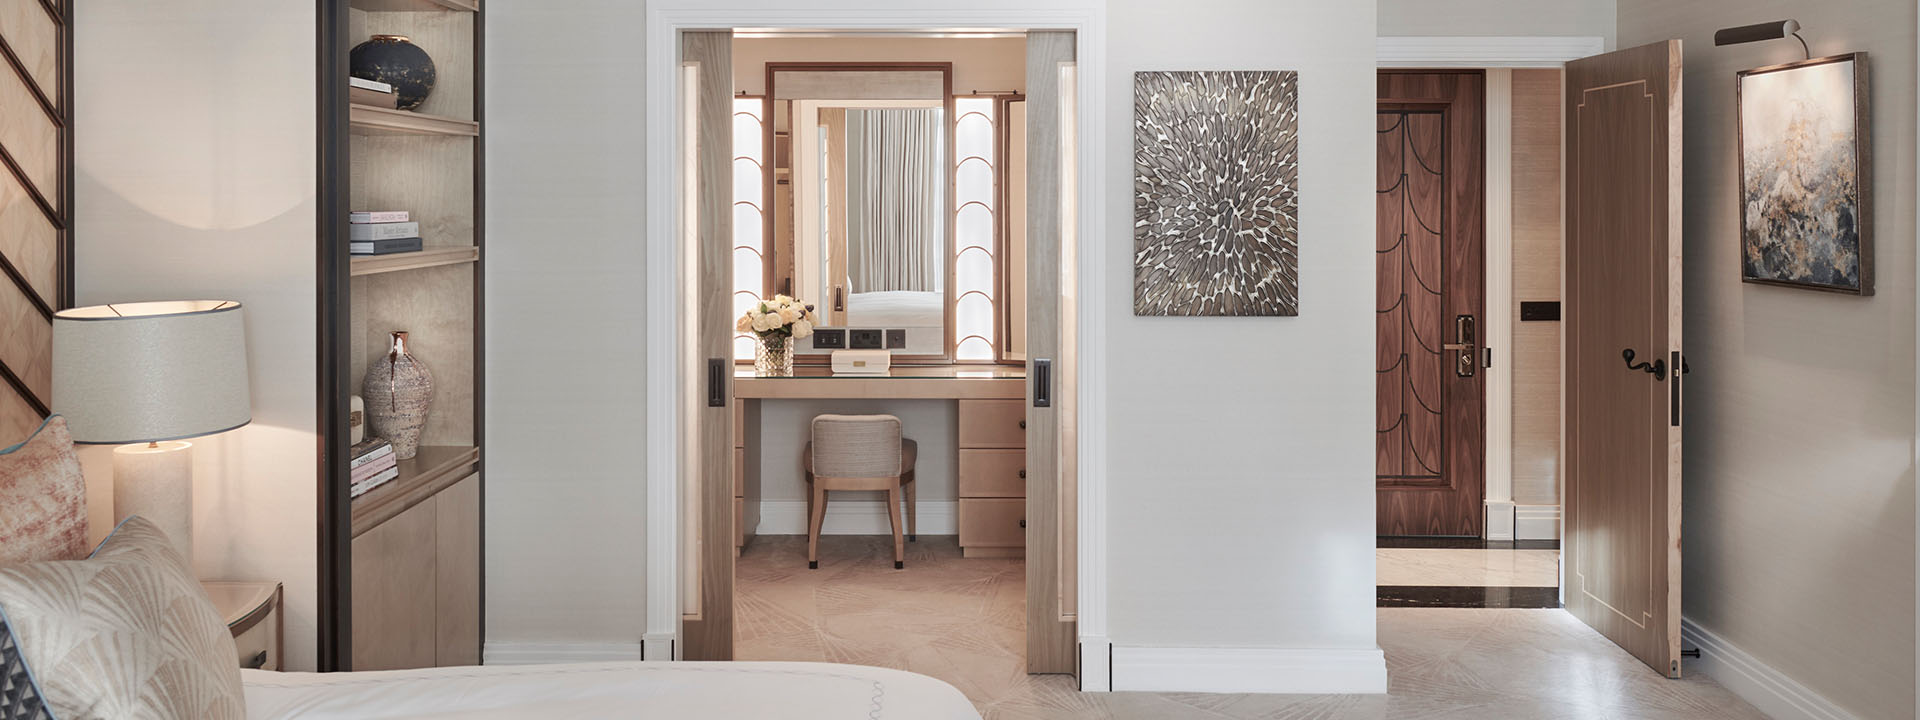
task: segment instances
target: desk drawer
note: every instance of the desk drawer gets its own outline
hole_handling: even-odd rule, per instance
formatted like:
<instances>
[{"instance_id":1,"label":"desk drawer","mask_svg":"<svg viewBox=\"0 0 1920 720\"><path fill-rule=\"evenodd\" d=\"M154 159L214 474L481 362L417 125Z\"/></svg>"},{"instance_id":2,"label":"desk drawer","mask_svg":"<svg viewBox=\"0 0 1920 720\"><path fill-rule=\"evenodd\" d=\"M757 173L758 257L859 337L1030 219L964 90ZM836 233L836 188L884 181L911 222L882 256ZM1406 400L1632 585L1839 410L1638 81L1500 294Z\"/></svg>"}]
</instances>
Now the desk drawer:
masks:
<instances>
[{"instance_id":1,"label":"desk drawer","mask_svg":"<svg viewBox=\"0 0 1920 720\"><path fill-rule=\"evenodd\" d=\"M280 670L280 655L278 631L280 624L277 607L248 629L235 634L234 640L241 667L273 671Z\"/></svg>"},{"instance_id":2,"label":"desk drawer","mask_svg":"<svg viewBox=\"0 0 1920 720\"><path fill-rule=\"evenodd\" d=\"M960 497L1014 498L1024 497L1026 488L1025 469L1026 454L1024 450L984 449L963 449L958 451L958 493Z\"/></svg>"},{"instance_id":3,"label":"desk drawer","mask_svg":"<svg viewBox=\"0 0 1920 720\"><path fill-rule=\"evenodd\" d=\"M958 521L959 543L963 548L990 547L1025 547L1026 531L1023 525L1026 501L1022 499L995 499L963 498L958 501Z\"/></svg>"},{"instance_id":4,"label":"desk drawer","mask_svg":"<svg viewBox=\"0 0 1920 720\"><path fill-rule=\"evenodd\" d=\"M958 404L958 439L960 448L1024 448L1026 437L1024 400L1007 399L1003 400L960 400Z\"/></svg>"}]
</instances>

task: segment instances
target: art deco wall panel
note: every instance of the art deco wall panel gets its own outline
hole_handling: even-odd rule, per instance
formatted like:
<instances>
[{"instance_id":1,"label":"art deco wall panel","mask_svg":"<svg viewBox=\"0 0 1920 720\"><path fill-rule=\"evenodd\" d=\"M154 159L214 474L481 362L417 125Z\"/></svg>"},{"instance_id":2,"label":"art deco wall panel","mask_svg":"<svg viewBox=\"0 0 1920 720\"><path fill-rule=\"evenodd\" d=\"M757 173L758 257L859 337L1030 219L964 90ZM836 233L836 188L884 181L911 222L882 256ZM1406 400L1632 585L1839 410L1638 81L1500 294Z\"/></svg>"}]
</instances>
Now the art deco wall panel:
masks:
<instances>
[{"instance_id":1,"label":"art deco wall panel","mask_svg":"<svg viewBox=\"0 0 1920 720\"><path fill-rule=\"evenodd\" d=\"M18 440L50 410L51 313L70 304L69 227L71 144L69 133L71 114L66 99L70 82L70 8L53 0L11 0L0 4L0 54L7 67L0 70L0 204L0 294L0 432L0 447Z\"/></svg>"}]
</instances>

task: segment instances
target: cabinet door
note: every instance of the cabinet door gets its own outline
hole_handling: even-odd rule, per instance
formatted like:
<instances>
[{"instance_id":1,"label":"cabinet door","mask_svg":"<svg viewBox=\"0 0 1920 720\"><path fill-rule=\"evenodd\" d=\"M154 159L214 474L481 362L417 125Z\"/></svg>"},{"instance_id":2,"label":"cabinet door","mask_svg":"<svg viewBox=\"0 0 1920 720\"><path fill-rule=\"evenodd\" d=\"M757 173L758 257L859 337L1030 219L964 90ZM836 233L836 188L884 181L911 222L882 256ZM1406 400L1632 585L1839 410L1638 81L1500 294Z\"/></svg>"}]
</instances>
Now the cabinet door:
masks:
<instances>
[{"instance_id":1,"label":"cabinet door","mask_svg":"<svg viewBox=\"0 0 1920 720\"><path fill-rule=\"evenodd\" d=\"M436 665L435 633L426 630L436 626L436 598L433 592L423 592L422 583L431 583L436 576L435 559L438 527L435 506L438 498L430 498L352 540L352 671L423 668Z\"/></svg>"},{"instance_id":2,"label":"cabinet door","mask_svg":"<svg viewBox=\"0 0 1920 720\"><path fill-rule=\"evenodd\" d=\"M480 605L481 577L480 554L482 538L480 529L481 499L480 478L475 474L436 494L437 546L435 595L437 608L435 623L436 664L440 666L478 665L481 661L481 630Z\"/></svg>"}]
</instances>

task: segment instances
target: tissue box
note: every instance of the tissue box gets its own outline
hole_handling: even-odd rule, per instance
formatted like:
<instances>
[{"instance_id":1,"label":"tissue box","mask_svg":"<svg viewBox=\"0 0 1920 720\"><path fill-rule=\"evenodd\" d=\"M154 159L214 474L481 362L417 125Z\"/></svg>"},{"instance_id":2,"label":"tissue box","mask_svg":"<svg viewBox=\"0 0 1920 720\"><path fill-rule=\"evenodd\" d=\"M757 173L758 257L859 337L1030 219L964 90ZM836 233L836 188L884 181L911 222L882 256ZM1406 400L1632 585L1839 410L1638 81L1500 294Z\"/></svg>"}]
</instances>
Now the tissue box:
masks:
<instances>
[{"instance_id":1,"label":"tissue box","mask_svg":"<svg viewBox=\"0 0 1920 720\"><path fill-rule=\"evenodd\" d=\"M891 353L884 350L836 350L831 355L832 372L836 374L886 374L890 367Z\"/></svg>"}]
</instances>

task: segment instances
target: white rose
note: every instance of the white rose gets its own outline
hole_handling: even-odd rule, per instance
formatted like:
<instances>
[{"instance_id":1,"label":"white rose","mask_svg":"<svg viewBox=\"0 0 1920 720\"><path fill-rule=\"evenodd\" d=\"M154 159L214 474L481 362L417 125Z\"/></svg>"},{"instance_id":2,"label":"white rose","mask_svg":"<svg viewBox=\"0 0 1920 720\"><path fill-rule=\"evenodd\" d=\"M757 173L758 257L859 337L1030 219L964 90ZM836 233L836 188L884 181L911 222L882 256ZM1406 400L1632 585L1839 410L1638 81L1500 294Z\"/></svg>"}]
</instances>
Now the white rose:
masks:
<instances>
[{"instance_id":1,"label":"white rose","mask_svg":"<svg viewBox=\"0 0 1920 720\"><path fill-rule=\"evenodd\" d=\"M792 335L796 338L805 338L810 336L813 331L813 324L803 319L795 322L792 327Z\"/></svg>"},{"instance_id":2,"label":"white rose","mask_svg":"<svg viewBox=\"0 0 1920 720\"><path fill-rule=\"evenodd\" d=\"M747 332L752 330L753 321L751 313L742 315L737 321L735 326L736 332Z\"/></svg>"},{"instance_id":3,"label":"white rose","mask_svg":"<svg viewBox=\"0 0 1920 720\"><path fill-rule=\"evenodd\" d=\"M769 331L779 326L779 322L776 315L768 314L763 314L754 318L751 326L754 331L759 332L764 332Z\"/></svg>"},{"instance_id":4,"label":"white rose","mask_svg":"<svg viewBox=\"0 0 1920 720\"><path fill-rule=\"evenodd\" d=\"M789 324L802 319L802 311L790 305L781 307L778 312L778 316L781 320L783 324Z\"/></svg>"}]
</instances>

